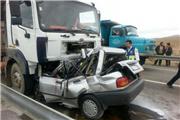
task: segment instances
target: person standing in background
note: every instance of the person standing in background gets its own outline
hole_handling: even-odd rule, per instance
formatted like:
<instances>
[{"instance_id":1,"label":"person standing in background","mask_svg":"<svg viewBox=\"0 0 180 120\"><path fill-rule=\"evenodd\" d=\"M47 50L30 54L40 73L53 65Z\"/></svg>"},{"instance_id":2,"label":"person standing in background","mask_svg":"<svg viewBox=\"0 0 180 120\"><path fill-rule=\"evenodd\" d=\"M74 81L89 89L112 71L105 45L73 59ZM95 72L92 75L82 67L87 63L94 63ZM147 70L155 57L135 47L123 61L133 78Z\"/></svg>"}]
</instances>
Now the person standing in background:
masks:
<instances>
[{"instance_id":1,"label":"person standing in background","mask_svg":"<svg viewBox=\"0 0 180 120\"><path fill-rule=\"evenodd\" d=\"M160 42L160 43L155 49L157 55L164 55L165 53L165 47L163 42ZM161 66L162 60L161 59L157 59L156 61L155 59L154 65L156 65L159 61L159 66Z\"/></svg>"},{"instance_id":2,"label":"person standing in background","mask_svg":"<svg viewBox=\"0 0 180 120\"><path fill-rule=\"evenodd\" d=\"M173 52L172 48L170 44L171 43L167 43L165 53L166 56L171 56ZM166 60L166 66L170 66L171 62L170 60Z\"/></svg>"}]
</instances>

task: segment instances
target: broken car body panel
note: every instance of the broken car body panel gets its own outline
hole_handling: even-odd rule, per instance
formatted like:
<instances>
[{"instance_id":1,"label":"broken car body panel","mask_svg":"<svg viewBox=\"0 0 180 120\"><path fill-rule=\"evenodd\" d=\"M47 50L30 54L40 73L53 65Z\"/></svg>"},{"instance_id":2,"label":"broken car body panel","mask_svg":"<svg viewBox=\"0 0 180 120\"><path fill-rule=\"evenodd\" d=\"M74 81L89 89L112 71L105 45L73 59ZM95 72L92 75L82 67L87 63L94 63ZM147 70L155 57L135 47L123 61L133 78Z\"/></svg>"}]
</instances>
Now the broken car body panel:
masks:
<instances>
[{"instance_id":1,"label":"broken car body panel","mask_svg":"<svg viewBox=\"0 0 180 120\"><path fill-rule=\"evenodd\" d=\"M106 70L103 71L104 66L107 61L104 61L105 56L109 54L114 54L118 55L123 54L125 57L125 51L121 49L107 48L99 48L93 51L90 57L89 57L83 60L85 61L89 58L91 58L90 59L85 70L84 69L79 67L80 66L83 65L83 62L80 63L76 62L74 64L79 66L75 66L78 70L74 70L78 73L79 72L80 74L74 77L70 78L60 78L48 76L42 76L40 79L40 91L44 96L47 102L62 102L62 103L71 107L79 107L78 102L78 100L81 95L90 94L94 95L94 96L102 98L100 101L103 99L106 99L107 95L111 94L112 95L116 95L115 99L121 99L122 102L125 98L127 100L123 102L116 103L118 105L124 104L126 102L128 103L134 99L139 93L142 90L143 86L143 81L139 79L137 75L136 74L142 71L143 71L143 69L137 61L133 61L125 60L118 62L114 63L111 67L109 67L110 70L106 69ZM125 67L129 70L130 74L128 75L131 80L128 85L125 86L120 88L117 88L116 81L117 79L122 77L126 75L127 73L122 73L128 71L123 71L124 67ZM115 103L105 103L108 101L102 103L105 104L110 105L114 105ZM112 69L116 68L121 69L123 70L111 70ZM68 67L72 63L67 63ZM136 65L136 69L132 68ZM124 92L126 91L127 90L126 96ZM131 96L128 96L132 94L133 93L135 93ZM75 62L76 60L78 58L75 58ZM62 68L60 70L64 68L62 66ZM91 71L90 73L87 71ZM103 72L105 71L105 75Z\"/></svg>"}]
</instances>

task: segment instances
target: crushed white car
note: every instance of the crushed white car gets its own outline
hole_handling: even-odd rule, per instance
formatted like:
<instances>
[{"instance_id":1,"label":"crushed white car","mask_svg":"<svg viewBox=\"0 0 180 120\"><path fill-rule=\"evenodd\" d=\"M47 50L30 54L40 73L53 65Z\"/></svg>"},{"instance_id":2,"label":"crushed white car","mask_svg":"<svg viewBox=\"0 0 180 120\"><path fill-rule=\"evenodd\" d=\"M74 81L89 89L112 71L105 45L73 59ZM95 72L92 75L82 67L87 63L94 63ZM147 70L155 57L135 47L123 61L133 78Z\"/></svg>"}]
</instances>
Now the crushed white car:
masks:
<instances>
[{"instance_id":1,"label":"crushed white car","mask_svg":"<svg viewBox=\"0 0 180 120\"><path fill-rule=\"evenodd\" d=\"M76 108L80 108L85 116L90 119L98 119L102 116L104 112L108 107L108 106L112 106L128 104L140 93L143 88L143 80L140 79L137 74L144 70L137 61L126 60L125 51L121 49L109 48L102 47L104 48L90 50L90 51L86 58L77 55L67 59L66 56L53 71L50 71L42 75L39 81L39 92L43 95L45 102L60 102L65 105Z\"/></svg>"}]
</instances>

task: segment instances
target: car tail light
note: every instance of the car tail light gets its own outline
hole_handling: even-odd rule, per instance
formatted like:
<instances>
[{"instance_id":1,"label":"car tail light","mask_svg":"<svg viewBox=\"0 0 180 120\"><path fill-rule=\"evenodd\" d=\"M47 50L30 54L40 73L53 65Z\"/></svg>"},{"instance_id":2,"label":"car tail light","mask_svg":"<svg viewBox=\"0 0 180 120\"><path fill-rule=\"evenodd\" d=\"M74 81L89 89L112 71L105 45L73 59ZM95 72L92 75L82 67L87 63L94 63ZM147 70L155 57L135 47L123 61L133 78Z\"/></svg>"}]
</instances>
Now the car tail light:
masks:
<instances>
[{"instance_id":1,"label":"car tail light","mask_svg":"<svg viewBox=\"0 0 180 120\"><path fill-rule=\"evenodd\" d=\"M123 87L129 84L129 81L127 77L121 77L116 80L116 84L117 88Z\"/></svg>"}]
</instances>

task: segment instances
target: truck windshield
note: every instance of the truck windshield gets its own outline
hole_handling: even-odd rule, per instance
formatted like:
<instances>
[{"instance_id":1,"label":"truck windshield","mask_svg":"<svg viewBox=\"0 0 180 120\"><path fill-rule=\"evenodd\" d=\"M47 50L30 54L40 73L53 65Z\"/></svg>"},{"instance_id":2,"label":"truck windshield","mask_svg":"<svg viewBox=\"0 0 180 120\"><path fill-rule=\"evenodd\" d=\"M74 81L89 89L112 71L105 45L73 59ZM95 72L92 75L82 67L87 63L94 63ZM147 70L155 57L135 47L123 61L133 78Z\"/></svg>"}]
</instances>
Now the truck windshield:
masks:
<instances>
[{"instance_id":1,"label":"truck windshield","mask_svg":"<svg viewBox=\"0 0 180 120\"><path fill-rule=\"evenodd\" d=\"M137 37L137 28L132 26L128 26L127 28L126 26L127 35L130 35L128 36L132 35L136 35Z\"/></svg>"},{"instance_id":2,"label":"truck windshield","mask_svg":"<svg viewBox=\"0 0 180 120\"><path fill-rule=\"evenodd\" d=\"M72 32L78 32L97 33L98 35L99 31L99 22L98 18L97 11L94 7L86 4L75 1L41 1L37 2L37 7L38 11L40 28L44 31L53 31Z\"/></svg>"}]
</instances>

